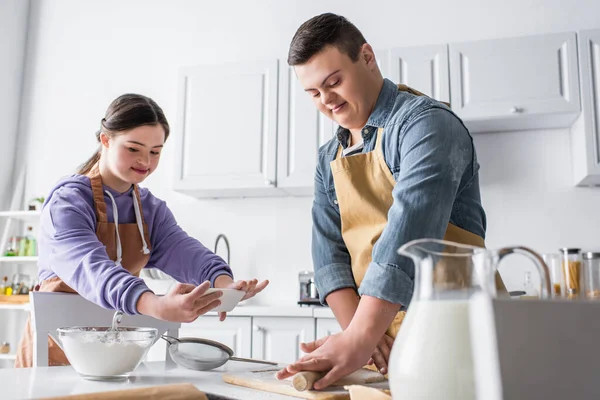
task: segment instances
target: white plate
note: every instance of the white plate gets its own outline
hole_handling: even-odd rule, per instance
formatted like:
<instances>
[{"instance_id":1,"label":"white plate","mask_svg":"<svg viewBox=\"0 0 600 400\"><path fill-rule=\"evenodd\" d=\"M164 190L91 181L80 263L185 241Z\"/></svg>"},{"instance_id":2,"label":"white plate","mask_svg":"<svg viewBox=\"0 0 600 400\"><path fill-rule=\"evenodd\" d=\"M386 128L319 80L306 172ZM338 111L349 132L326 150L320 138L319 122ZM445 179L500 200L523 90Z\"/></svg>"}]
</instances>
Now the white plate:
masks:
<instances>
[{"instance_id":1,"label":"white plate","mask_svg":"<svg viewBox=\"0 0 600 400\"><path fill-rule=\"evenodd\" d=\"M242 299L246 292L244 291L232 289L214 288L210 288L206 291L205 295L212 293L216 291L222 291L223 295L218 299L221 301L221 305L217 307L210 310L210 311L221 312L227 312L232 311L239 302Z\"/></svg>"}]
</instances>

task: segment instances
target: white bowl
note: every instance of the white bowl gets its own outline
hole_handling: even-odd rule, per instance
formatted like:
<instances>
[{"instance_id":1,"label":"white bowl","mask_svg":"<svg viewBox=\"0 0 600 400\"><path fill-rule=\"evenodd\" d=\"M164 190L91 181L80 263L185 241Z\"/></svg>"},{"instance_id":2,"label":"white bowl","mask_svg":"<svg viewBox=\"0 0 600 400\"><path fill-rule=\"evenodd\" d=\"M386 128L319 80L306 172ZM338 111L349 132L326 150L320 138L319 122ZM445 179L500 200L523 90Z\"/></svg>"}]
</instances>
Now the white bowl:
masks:
<instances>
[{"instance_id":1,"label":"white bowl","mask_svg":"<svg viewBox=\"0 0 600 400\"><path fill-rule=\"evenodd\" d=\"M205 295L212 293L216 291L222 291L223 295L218 299L221 301L221 305L209 311L223 312L227 312L232 311L244 296L246 292L241 290L218 288L210 288L206 291Z\"/></svg>"},{"instance_id":2,"label":"white bowl","mask_svg":"<svg viewBox=\"0 0 600 400\"><path fill-rule=\"evenodd\" d=\"M110 327L71 327L57 329L59 342L69 362L78 373L85 378L95 380L112 380L125 378L136 369L150 348L157 339L157 328L141 328L119 327L117 331L109 331Z\"/></svg>"}]
</instances>

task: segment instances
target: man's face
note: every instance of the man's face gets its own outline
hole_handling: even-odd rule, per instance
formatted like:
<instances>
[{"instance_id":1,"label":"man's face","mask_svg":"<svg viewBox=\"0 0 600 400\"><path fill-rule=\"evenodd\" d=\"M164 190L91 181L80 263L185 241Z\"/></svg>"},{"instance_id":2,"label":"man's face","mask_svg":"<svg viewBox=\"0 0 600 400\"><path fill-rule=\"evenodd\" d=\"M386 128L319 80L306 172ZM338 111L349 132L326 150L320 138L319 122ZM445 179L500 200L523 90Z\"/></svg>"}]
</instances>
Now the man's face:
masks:
<instances>
[{"instance_id":1,"label":"man's face","mask_svg":"<svg viewBox=\"0 0 600 400\"><path fill-rule=\"evenodd\" d=\"M341 52L334 46L328 46L315 55L304 64L295 66L295 71L306 92L310 94L318 110L343 127L349 129L360 129L365 125L374 105L373 88L378 70L373 51L370 45L366 44L361 47L358 60L354 63L349 56Z\"/></svg>"}]
</instances>

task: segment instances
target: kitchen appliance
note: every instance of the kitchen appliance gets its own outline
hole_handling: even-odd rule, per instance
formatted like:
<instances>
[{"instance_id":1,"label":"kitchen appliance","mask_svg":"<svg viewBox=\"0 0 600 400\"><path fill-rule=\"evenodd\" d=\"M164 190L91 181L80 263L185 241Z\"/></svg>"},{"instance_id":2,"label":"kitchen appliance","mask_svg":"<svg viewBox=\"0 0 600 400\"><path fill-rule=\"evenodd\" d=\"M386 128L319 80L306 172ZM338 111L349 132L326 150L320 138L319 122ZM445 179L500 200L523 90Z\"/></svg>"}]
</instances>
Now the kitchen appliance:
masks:
<instances>
[{"instance_id":1,"label":"kitchen appliance","mask_svg":"<svg viewBox=\"0 0 600 400\"><path fill-rule=\"evenodd\" d=\"M318 291L315 283L313 271L301 271L298 276L299 284L299 296L298 305L313 305L320 306L321 304Z\"/></svg>"},{"instance_id":2,"label":"kitchen appliance","mask_svg":"<svg viewBox=\"0 0 600 400\"><path fill-rule=\"evenodd\" d=\"M413 297L401 328L391 351L389 362L389 379L393 397L405 400L424 399L475 400L475 384L469 314L469 300L473 295L482 293L491 298L496 297L495 278L499 262L511 253L525 255L533 261L541 277L541 286L539 292L544 299L551 295L549 272L547 266L538 254L524 247L508 247L495 251L441 240L421 239L407 243L398 250L399 254L412 258L415 265L415 273Z\"/></svg>"}]
</instances>

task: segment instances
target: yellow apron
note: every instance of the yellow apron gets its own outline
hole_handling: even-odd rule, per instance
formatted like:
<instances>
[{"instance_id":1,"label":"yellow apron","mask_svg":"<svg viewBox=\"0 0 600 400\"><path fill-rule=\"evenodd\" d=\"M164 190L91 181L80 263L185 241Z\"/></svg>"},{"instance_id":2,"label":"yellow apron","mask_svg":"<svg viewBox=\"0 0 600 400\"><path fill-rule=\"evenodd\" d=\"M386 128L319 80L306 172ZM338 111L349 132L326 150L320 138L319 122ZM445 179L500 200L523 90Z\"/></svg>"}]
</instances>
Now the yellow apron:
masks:
<instances>
[{"instance_id":1,"label":"yellow apron","mask_svg":"<svg viewBox=\"0 0 600 400\"><path fill-rule=\"evenodd\" d=\"M341 230L342 236L351 258L351 266L356 285L359 287L371 261L373 248L387 224L387 218L388 212L393 202L392 191L396 183L394 177L386 164L381 146L383 130L381 127L377 133L375 148L373 152L357 154L347 157L341 157L342 146L339 147L336 159L330 162L341 219ZM483 238L449 223L443 239L456 242L481 247L486 247ZM406 311L400 311L396 316L386 333L395 339ZM418 95L423 94L404 85L398 85L399 90ZM500 281L499 288L504 287ZM497 274L497 285L500 278Z\"/></svg>"}]
</instances>

